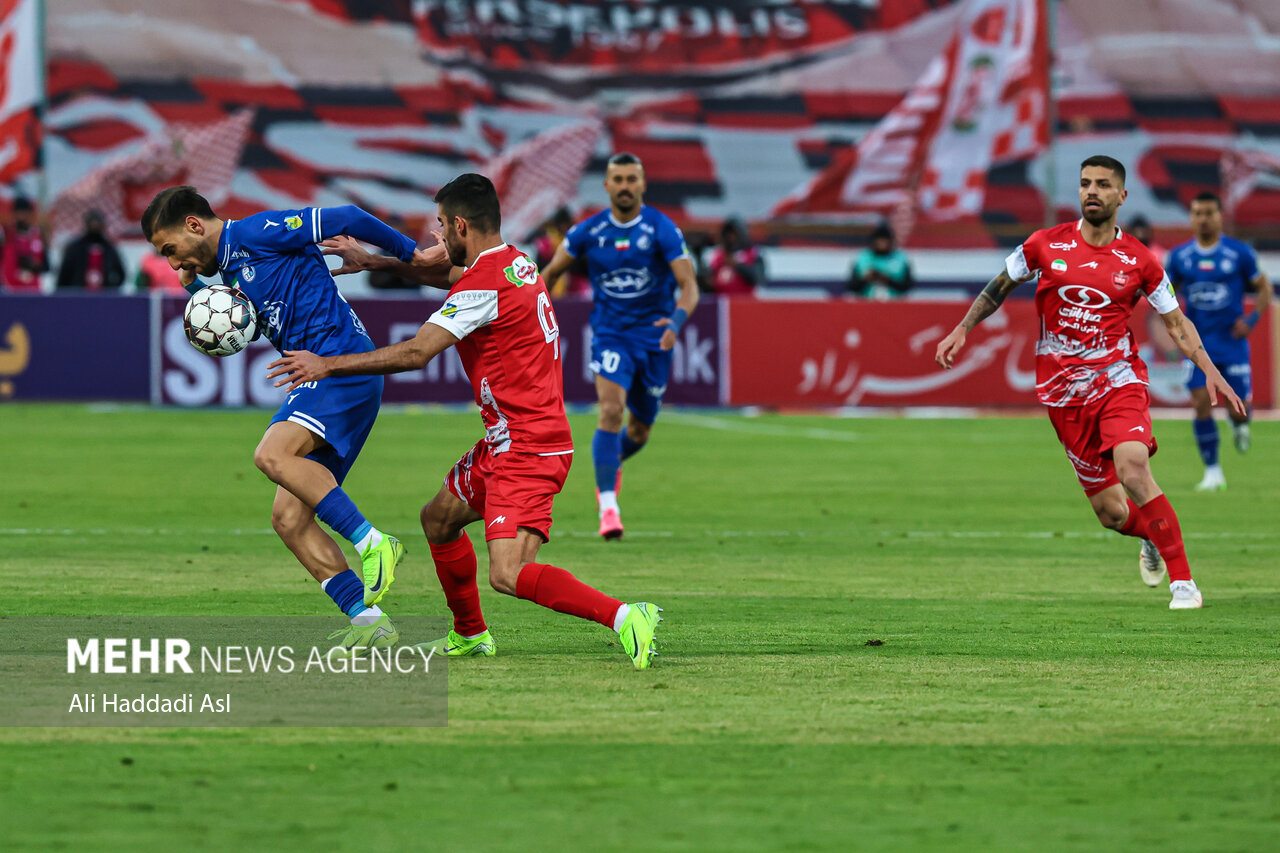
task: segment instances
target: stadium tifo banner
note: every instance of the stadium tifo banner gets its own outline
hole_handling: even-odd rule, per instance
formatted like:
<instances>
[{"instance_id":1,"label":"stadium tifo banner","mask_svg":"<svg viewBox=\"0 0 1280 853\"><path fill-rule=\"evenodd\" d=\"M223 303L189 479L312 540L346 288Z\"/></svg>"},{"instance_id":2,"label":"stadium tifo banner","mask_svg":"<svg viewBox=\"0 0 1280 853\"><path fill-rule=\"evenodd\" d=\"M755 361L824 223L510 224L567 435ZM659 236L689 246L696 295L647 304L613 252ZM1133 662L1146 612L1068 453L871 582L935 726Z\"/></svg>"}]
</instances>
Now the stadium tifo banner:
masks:
<instances>
[{"instance_id":1,"label":"stadium tifo banner","mask_svg":"<svg viewBox=\"0 0 1280 853\"><path fill-rule=\"evenodd\" d=\"M43 96L41 89L41 45L42 35L38 0L3 0L0 4L0 141L0 181L10 181L38 165L40 144L40 125L36 109Z\"/></svg>"},{"instance_id":2,"label":"stadium tifo banner","mask_svg":"<svg viewBox=\"0 0 1280 853\"><path fill-rule=\"evenodd\" d=\"M1034 303L1028 299L1010 300L970 334L955 367L945 372L933 362L937 344L965 314L966 304L911 302L763 302L736 300L729 302L729 404L803 408L869 406L1036 406L1034 350L1039 324ZM1140 307L1134 327L1142 356L1151 368L1152 402L1158 406L1189 406L1182 359L1170 359L1151 344L1146 325L1152 312ZM1265 409L1275 405L1274 337L1268 325L1252 337L1255 405Z\"/></svg>"},{"instance_id":3,"label":"stadium tifo banner","mask_svg":"<svg viewBox=\"0 0 1280 853\"><path fill-rule=\"evenodd\" d=\"M70 296L30 296L0 295L0 400L72 399L145 401L148 394L149 343L147 301L144 297L93 294Z\"/></svg>"},{"instance_id":4,"label":"stadium tifo banner","mask_svg":"<svg viewBox=\"0 0 1280 853\"><path fill-rule=\"evenodd\" d=\"M151 399L158 403L186 406L278 406L285 394L266 379L268 365L278 355L263 338L253 343L243 354L216 360L199 352L187 341L182 321L183 298L157 297L159 369L154 373ZM718 312L715 300L707 299L685 326L677 343L666 401L679 404L716 405L722 402ZM455 349L450 348L421 370L388 375L383 400L390 403L466 403L474 396ZM590 369L590 302L563 302L556 305L567 403L589 403L597 400ZM377 345L384 346L412 338L426 319L440 306L437 299L369 299L350 302Z\"/></svg>"}]
</instances>

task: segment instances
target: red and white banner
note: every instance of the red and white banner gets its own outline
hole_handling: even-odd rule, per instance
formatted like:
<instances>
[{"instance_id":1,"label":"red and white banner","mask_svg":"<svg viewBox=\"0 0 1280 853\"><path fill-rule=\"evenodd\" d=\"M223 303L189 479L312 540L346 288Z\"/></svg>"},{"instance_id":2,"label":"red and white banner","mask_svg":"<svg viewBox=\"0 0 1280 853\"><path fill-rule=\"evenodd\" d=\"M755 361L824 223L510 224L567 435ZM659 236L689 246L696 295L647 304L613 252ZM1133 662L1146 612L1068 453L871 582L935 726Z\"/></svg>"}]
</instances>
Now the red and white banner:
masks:
<instances>
[{"instance_id":1,"label":"red and white banner","mask_svg":"<svg viewBox=\"0 0 1280 853\"><path fill-rule=\"evenodd\" d=\"M493 181L503 208L502 221L503 231L511 242L522 242L559 208L574 200L588 160L603 129L603 122L593 120L552 128L507 149L486 164L481 171Z\"/></svg>"},{"instance_id":2,"label":"red and white banner","mask_svg":"<svg viewBox=\"0 0 1280 853\"><path fill-rule=\"evenodd\" d=\"M40 66L40 38L38 0L0 0L0 181L8 182L37 165L40 146L40 128L36 109L41 101L42 70Z\"/></svg>"},{"instance_id":3,"label":"red and white banner","mask_svg":"<svg viewBox=\"0 0 1280 853\"><path fill-rule=\"evenodd\" d=\"M198 125L175 123L154 134L134 153L107 162L58 195L52 204L51 215L55 232L74 233L79 230L83 216L89 209L98 209L105 215L108 233L115 237L138 234L140 217L156 193L170 186L192 184L216 207L226 196L239 163L252 123L253 111L246 108L219 121Z\"/></svg>"},{"instance_id":4,"label":"red and white banner","mask_svg":"<svg viewBox=\"0 0 1280 853\"><path fill-rule=\"evenodd\" d=\"M964 315L965 304L953 302L786 302L729 300L729 404L803 409L863 406L898 407L915 406L1036 407L1034 351L1039 325L1033 300L1010 300L972 332L954 368L944 371L933 362L937 344ZM1189 406L1182 361L1166 362L1149 344L1145 326L1146 310L1141 310L1134 325L1141 353L1150 367L1153 406ZM1274 339L1269 324L1252 338L1255 403L1261 409L1275 405ZM754 343L780 340L784 345L761 347Z\"/></svg>"},{"instance_id":5,"label":"red and white banner","mask_svg":"<svg viewBox=\"0 0 1280 853\"><path fill-rule=\"evenodd\" d=\"M830 166L777 205L775 214L863 216L892 219L903 237L909 232L917 211L936 221L976 215L982 210L988 172L993 165L1029 158L1043 150L1048 143L1047 104L1048 82L1047 29L1043 0L967 0L956 21L956 28L944 52L933 59L906 97L853 149L844 151Z\"/></svg>"}]
</instances>

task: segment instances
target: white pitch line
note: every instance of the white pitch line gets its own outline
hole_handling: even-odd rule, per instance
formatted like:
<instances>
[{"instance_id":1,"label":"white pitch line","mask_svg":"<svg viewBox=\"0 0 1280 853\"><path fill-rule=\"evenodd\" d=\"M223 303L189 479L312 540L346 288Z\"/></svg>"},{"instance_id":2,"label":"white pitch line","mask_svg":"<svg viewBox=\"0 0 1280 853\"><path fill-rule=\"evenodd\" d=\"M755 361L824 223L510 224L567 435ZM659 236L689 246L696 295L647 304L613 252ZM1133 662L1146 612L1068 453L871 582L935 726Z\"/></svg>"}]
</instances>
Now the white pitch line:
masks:
<instances>
[{"instance_id":1,"label":"white pitch line","mask_svg":"<svg viewBox=\"0 0 1280 853\"><path fill-rule=\"evenodd\" d=\"M766 435L807 438L848 442L856 442L864 440L865 436L857 433L813 427L796 428L787 426L754 422L730 420L716 417L677 412L664 415L664 419L690 425L716 430Z\"/></svg>"}]
</instances>

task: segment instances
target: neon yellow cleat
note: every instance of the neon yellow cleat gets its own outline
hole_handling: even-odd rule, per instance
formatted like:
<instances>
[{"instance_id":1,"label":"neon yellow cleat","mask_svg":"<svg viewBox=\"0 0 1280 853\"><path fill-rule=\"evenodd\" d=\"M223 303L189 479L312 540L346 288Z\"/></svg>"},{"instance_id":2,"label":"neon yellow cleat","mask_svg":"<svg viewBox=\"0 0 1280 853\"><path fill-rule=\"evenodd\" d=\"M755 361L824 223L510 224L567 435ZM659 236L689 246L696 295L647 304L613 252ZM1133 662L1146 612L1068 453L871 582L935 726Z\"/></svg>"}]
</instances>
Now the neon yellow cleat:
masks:
<instances>
[{"instance_id":1,"label":"neon yellow cleat","mask_svg":"<svg viewBox=\"0 0 1280 853\"><path fill-rule=\"evenodd\" d=\"M639 602L629 605L630 609L618 633L624 649L631 658L636 669L644 669L650 667L653 657L657 656L655 635L658 624L664 619L659 615L663 610L650 602Z\"/></svg>"},{"instance_id":2,"label":"neon yellow cleat","mask_svg":"<svg viewBox=\"0 0 1280 853\"><path fill-rule=\"evenodd\" d=\"M388 615L384 613L376 622L368 626L349 625L329 635L327 639L343 638L338 642L337 646L358 656L366 653L372 648L387 648L395 645L399 639L399 631L390 620Z\"/></svg>"},{"instance_id":3,"label":"neon yellow cleat","mask_svg":"<svg viewBox=\"0 0 1280 853\"><path fill-rule=\"evenodd\" d=\"M450 657L473 656L496 656L496 642L488 629L478 636L473 638L465 638L458 634L455 630L451 629L446 637L435 641L419 644L418 648L423 649L436 648L438 652Z\"/></svg>"},{"instance_id":4,"label":"neon yellow cleat","mask_svg":"<svg viewBox=\"0 0 1280 853\"><path fill-rule=\"evenodd\" d=\"M364 589L364 605L372 606L381 600L394 580L394 570L405 554L405 548L395 537L384 536L378 545L369 548L361 554Z\"/></svg>"}]
</instances>

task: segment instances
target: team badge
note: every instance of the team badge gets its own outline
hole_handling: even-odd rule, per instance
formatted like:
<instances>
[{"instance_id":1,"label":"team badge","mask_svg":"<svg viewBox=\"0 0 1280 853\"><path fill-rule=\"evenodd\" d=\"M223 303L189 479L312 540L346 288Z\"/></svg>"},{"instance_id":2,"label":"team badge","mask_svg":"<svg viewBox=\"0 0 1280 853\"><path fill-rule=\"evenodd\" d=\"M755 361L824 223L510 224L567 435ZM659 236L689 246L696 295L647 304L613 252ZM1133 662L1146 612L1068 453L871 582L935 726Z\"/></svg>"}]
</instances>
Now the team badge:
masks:
<instances>
[{"instance_id":1,"label":"team badge","mask_svg":"<svg viewBox=\"0 0 1280 853\"><path fill-rule=\"evenodd\" d=\"M647 250L651 244L651 238L646 234L641 234L637 239L637 248L642 251Z\"/></svg>"},{"instance_id":2,"label":"team badge","mask_svg":"<svg viewBox=\"0 0 1280 853\"><path fill-rule=\"evenodd\" d=\"M1051 269L1055 272L1064 272L1067 270L1068 266L1067 262L1062 259L1055 259L1051 265Z\"/></svg>"},{"instance_id":3,"label":"team badge","mask_svg":"<svg viewBox=\"0 0 1280 853\"><path fill-rule=\"evenodd\" d=\"M240 278L246 283L251 283L254 279L256 275L256 272L254 267L250 265L244 265L240 270Z\"/></svg>"},{"instance_id":4,"label":"team badge","mask_svg":"<svg viewBox=\"0 0 1280 853\"><path fill-rule=\"evenodd\" d=\"M518 288L526 284L532 284L536 281L538 273L536 265L528 258L524 256L519 256L513 260L512 264L504 269L504 274L508 281Z\"/></svg>"},{"instance_id":5,"label":"team badge","mask_svg":"<svg viewBox=\"0 0 1280 853\"><path fill-rule=\"evenodd\" d=\"M1112 276L1112 283L1117 287L1124 287L1128 284L1129 276L1124 273L1114 273Z\"/></svg>"},{"instance_id":6,"label":"team badge","mask_svg":"<svg viewBox=\"0 0 1280 853\"><path fill-rule=\"evenodd\" d=\"M289 216L284 220L284 224L287 230L292 231L297 230L302 227L302 219L298 216Z\"/></svg>"}]
</instances>

